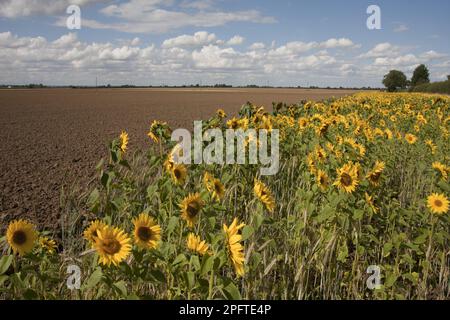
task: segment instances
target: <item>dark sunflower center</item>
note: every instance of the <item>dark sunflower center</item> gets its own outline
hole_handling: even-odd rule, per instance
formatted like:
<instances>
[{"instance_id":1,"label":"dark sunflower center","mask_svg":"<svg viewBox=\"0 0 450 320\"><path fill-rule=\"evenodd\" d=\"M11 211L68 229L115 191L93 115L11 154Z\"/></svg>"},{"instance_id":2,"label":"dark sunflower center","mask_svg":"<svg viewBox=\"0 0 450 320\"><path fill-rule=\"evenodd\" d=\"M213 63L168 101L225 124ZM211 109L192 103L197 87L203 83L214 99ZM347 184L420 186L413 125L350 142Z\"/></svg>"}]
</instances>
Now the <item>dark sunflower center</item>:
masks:
<instances>
[{"instance_id":1,"label":"dark sunflower center","mask_svg":"<svg viewBox=\"0 0 450 320\"><path fill-rule=\"evenodd\" d=\"M139 227L137 231L137 234L140 240L144 241L148 241L150 240L152 236L152 232L150 228L143 226L141 227Z\"/></svg>"},{"instance_id":2,"label":"dark sunflower center","mask_svg":"<svg viewBox=\"0 0 450 320\"><path fill-rule=\"evenodd\" d=\"M372 174L372 180L374 181L378 181L380 177L381 173L377 172L377 173Z\"/></svg>"},{"instance_id":3,"label":"dark sunflower center","mask_svg":"<svg viewBox=\"0 0 450 320\"><path fill-rule=\"evenodd\" d=\"M320 184L325 184L326 180L325 182L325 177L321 176L319 180L320 180Z\"/></svg>"},{"instance_id":4,"label":"dark sunflower center","mask_svg":"<svg viewBox=\"0 0 450 320\"><path fill-rule=\"evenodd\" d=\"M193 218L194 217L199 213L200 209L200 207L198 203L194 202L190 203L189 203L187 207L187 212L189 216L189 217Z\"/></svg>"},{"instance_id":5,"label":"dark sunflower center","mask_svg":"<svg viewBox=\"0 0 450 320\"><path fill-rule=\"evenodd\" d=\"M178 179L182 178L181 177L181 172L177 169L175 169L174 172L175 177Z\"/></svg>"},{"instance_id":6,"label":"dark sunflower center","mask_svg":"<svg viewBox=\"0 0 450 320\"><path fill-rule=\"evenodd\" d=\"M14 232L13 237L13 242L18 245L22 245L22 244L26 243L27 239L27 236L25 232L21 230L17 230L19 231Z\"/></svg>"},{"instance_id":7,"label":"dark sunflower center","mask_svg":"<svg viewBox=\"0 0 450 320\"><path fill-rule=\"evenodd\" d=\"M221 193L221 186L217 183L214 184L214 185L216 193Z\"/></svg>"},{"instance_id":8,"label":"dark sunflower center","mask_svg":"<svg viewBox=\"0 0 450 320\"><path fill-rule=\"evenodd\" d=\"M436 207L441 207L443 204L441 200L437 199L436 199L434 203Z\"/></svg>"},{"instance_id":9,"label":"dark sunflower center","mask_svg":"<svg viewBox=\"0 0 450 320\"><path fill-rule=\"evenodd\" d=\"M341 176L340 183L341 181L342 185L346 186L350 186L352 183L352 178L349 174L345 173L344 172Z\"/></svg>"},{"instance_id":10,"label":"dark sunflower center","mask_svg":"<svg viewBox=\"0 0 450 320\"><path fill-rule=\"evenodd\" d=\"M105 239L103 242L103 249L106 253L111 255L115 254L119 252L121 248L121 245L119 241L115 239Z\"/></svg>"}]
</instances>

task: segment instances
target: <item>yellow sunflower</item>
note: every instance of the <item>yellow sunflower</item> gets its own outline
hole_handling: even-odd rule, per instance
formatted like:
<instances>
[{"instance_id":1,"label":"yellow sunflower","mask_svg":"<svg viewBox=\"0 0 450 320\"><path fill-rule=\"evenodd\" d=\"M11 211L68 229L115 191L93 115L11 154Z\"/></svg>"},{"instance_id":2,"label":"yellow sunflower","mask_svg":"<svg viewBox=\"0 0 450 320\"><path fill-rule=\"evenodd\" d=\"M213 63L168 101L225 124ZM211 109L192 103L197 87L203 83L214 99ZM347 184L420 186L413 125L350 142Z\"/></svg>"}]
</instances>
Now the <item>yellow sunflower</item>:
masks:
<instances>
[{"instance_id":1,"label":"yellow sunflower","mask_svg":"<svg viewBox=\"0 0 450 320\"><path fill-rule=\"evenodd\" d=\"M85 239L93 246L95 242L95 240L98 236L98 231L106 227L105 223L99 220L95 220L90 223L90 225L85 230L83 233L83 238Z\"/></svg>"},{"instance_id":2,"label":"yellow sunflower","mask_svg":"<svg viewBox=\"0 0 450 320\"><path fill-rule=\"evenodd\" d=\"M385 163L377 160L373 168L366 176L366 177L370 182L372 184L376 186L378 186L380 183L381 174L383 171L385 167Z\"/></svg>"},{"instance_id":3,"label":"yellow sunflower","mask_svg":"<svg viewBox=\"0 0 450 320\"><path fill-rule=\"evenodd\" d=\"M224 110L222 109L218 109L216 112L217 116L222 119L226 117L227 116Z\"/></svg>"},{"instance_id":4,"label":"yellow sunflower","mask_svg":"<svg viewBox=\"0 0 450 320\"><path fill-rule=\"evenodd\" d=\"M405 135L405 139L409 144L413 144L417 141L417 137L414 135L409 133Z\"/></svg>"},{"instance_id":5,"label":"yellow sunflower","mask_svg":"<svg viewBox=\"0 0 450 320\"><path fill-rule=\"evenodd\" d=\"M235 117L231 118L233 119L228 120L226 124L227 124L228 128L235 130L239 128L240 122L239 124L239 119L238 119Z\"/></svg>"},{"instance_id":6,"label":"yellow sunflower","mask_svg":"<svg viewBox=\"0 0 450 320\"><path fill-rule=\"evenodd\" d=\"M378 211L378 209L375 205L373 199L373 197L366 192L365 194L365 198L366 202L373 211L375 213L379 212Z\"/></svg>"},{"instance_id":7,"label":"yellow sunflower","mask_svg":"<svg viewBox=\"0 0 450 320\"><path fill-rule=\"evenodd\" d=\"M358 178L357 167L351 162L346 163L343 167L336 169L337 173L338 176L336 180L333 184L343 191L350 193L354 192L359 183Z\"/></svg>"},{"instance_id":8,"label":"yellow sunflower","mask_svg":"<svg viewBox=\"0 0 450 320\"><path fill-rule=\"evenodd\" d=\"M33 224L27 221L21 219L19 220L15 220L10 223L7 229L6 236L7 241L14 253L18 253L21 257L22 256L32 251L36 242L38 235Z\"/></svg>"},{"instance_id":9,"label":"yellow sunflower","mask_svg":"<svg viewBox=\"0 0 450 320\"><path fill-rule=\"evenodd\" d=\"M110 226L106 226L98 231L98 236L95 240L94 248L95 248L99 256L99 263L109 267L112 263L117 266L121 262L127 258L130 253L131 249L131 240L129 236L124 231L119 228Z\"/></svg>"},{"instance_id":10,"label":"yellow sunflower","mask_svg":"<svg viewBox=\"0 0 450 320\"><path fill-rule=\"evenodd\" d=\"M244 267L244 261L245 263L244 254L244 248L242 244L241 245L242 236L237 232L246 225L242 223L240 225L236 217L228 228L224 223L223 227L226 237L226 242L229 256L233 264L235 271L238 276L243 276L245 272Z\"/></svg>"},{"instance_id":11,"label":"yellow sunflower","mask_svg":"<svg viewBox=\"0 0 450 320\"><path fill-rule=\"evenodd\" d=\"M197 236L190 232L187 238L187 248L201 255L203 255L207 253L209 249L209 245L207 244L205 240L201 241L200 236Z\"/></svg>"},{"instance_id":12,"label":"yellow sunflower","mask_svg":"<svg viewBox=\"0 0 450 320\"><path fill-rule=\"evenodd\" d=\"M194 227L195 224L202 209L204 204L201 198L199 193L194 193L196 194L189 194L189 196L185 197L180 204L182 218L186 221L189 227Z\"/></svg>"},{"instance_id":13,"label":"yellow sunflower","mask_svg":"<svg viewBox=\"0 0 450 320\"><path fill-rule=\"evenodd\" d=\"M447 212L449 207L449 201L445 195L441 194L434 193L427 197L427 203L428 207L431 211L431 212L436 214L441 215Z\"/></svg>"},{"instance_id":14,"label":"yellow sunflower","mask_svg":"<svg viewBox=\"0 0 450 320\"><path fill-rule=\"evenodd\" d=\"M56 241L47 237L41 236L39 239L39 243L41 247L49 253L52 254L56 252L57 244L56 246Z\"/></svg>"},{"instance_id":15,"label":"yellow sunflower","mask_svg":"<svg viewBox=\"0 0 450 320\"><path fill-rule=\"evenodd\" d=\"M433 162L432 165L433 169L438 170L444 180L447 180L448 176L449 168L445 165L439 162Z\"/></svg>"},{"instance_id":16,"label":"yellow sunflower","mask_svg":"<svg viewBox=\"0 0 450 320\"><path fill-rule=\"evenodd\" d=\"M139 248L146 249L153 249L157 247L159 242L161 238L161 227L156 223L152 217L145 213L141 213L137 218L133 219L134 229L134 241Z\"/></svg>"},{"instance_id":17,"label":"yellow sunflower","mask_svg":"<svg viewBox=\"0 0 450 320\"><path fill-rule=\"evenodd\" d=\"M316 180L316 181L322 191L326 191L327 187L328 189L329 182L329 178L325 171L324 171L320 169L318 171L317 169Z\"/></svg>"},{"instance_id":18,"label":"yellow sunflower","mask_svg":"<svg viewBox=\"0 0 450 320\"><path fill-rule=\"evenodd\" d=\"M267 186L262 182L257 179L255 179L254 186L254 192L255 194L265 206L269 212L273 212L275 208L275 201L273 196L271 192Z\"/></svg>"},{"instance_id":19,"label":"yellow sunflower","mask_svg":"<svg viewBox=\"0 0 450 320\"><path fill-rule=\"evenodd\" d=\"M123 130L120 136L120 148L122 152L126 152L127 147L129 139L128 136L128 134L124 131Z\"/></svg>"},{"instance_id":20,"label":"yellow sunflower","mask_svg":"<svg viewBox=\"0 0 450 320\"><path fill-rule=\"evenodd\" d=\"M431 139L429 139L425 141L426 145L430 148L431 154L435 154L437 149L437 147L433 142Z\"/></svg>"},{"instance_id":21,"label":"yellow sunflower","mask_svg":"<svg viewBox=\"0 0 450 320\"><path fill-rule=\"evenodd\" d=\"M170 171L172 178L173 182L177 185L183 185L186 179L187 175L187 169L185 165L181 164L173 164L173 165Z\"/></svg>"}]
</instances>

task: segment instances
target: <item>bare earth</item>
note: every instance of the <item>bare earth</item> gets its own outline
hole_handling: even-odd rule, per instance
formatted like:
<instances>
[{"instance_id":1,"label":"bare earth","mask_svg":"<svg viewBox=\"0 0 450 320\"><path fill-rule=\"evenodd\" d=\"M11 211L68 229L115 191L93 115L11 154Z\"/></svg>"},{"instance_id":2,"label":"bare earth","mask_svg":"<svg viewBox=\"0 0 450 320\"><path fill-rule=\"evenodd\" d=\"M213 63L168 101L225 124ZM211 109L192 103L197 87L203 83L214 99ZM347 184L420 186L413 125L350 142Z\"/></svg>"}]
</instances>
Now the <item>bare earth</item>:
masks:
<instances>
[{"instance_id":1,"label":"bare earth","mask_svg":"<svg viewBox=\"0 0 450 320\"><path fill-rule=\"evenodd\" d=\"M173 128L191 128L194 120L205 119L213 115L217 108L222 108L229 114L236 114L245 102L250 101L271 111L272 102L296 103L303 99L316 100L350 94L354 91L336 90L281 89L70 89L9 89L0 91L0 230L4 228L7 222L16 218L28 218L39 225L57 229L58 224L60 195L62 186L66 188L75 182L85 185L93 176L96 163L107 154L106 144L123 130L129 132L131 149L150 145L146 135L151 121L155 119L167 121Z\"/></svg>"}]
</instances>

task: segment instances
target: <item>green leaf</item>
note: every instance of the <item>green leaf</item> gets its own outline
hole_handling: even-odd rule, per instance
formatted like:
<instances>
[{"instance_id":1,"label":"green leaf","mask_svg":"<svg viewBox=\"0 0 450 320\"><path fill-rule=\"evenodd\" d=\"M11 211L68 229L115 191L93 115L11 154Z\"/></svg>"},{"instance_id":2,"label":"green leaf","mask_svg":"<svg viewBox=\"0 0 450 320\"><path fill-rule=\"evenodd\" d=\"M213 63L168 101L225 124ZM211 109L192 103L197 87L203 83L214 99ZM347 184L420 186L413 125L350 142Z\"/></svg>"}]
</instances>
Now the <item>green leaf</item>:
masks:
<instances>
[{"instance_id":1,"label":"green leaf","mask_svg":"<svg viewBox=\"0 0 450 320\"><path fill-rule=\"evenodd\" d=\"M354 210L353 214L353 218L356 220L361 220L364 215L364 211L359 209L355 209L357 210Z\"/></svg>"},{"instance_id":2,"label":"green leaf","mask_svg":"<svg viewBox=\"0 0 450 320\"><path fill-rule=\"evenodd\" d=\"M194 287L195 283L195 273L190 271L184 274L187 287L190 289L192 289Z\"/></svg>"},{"instance_id":3,"label":"green leaf","mask_svg":"<svg viewBox=\"0 0 450 320\"><path fill-rule=\"evenodd\" d=\"M0 275L4 274L9 268L13 260L13 255L4 255L0 260Z\"/></svg>"},{"instance_id":4,"label":"green leaf","mask_svg":"<svg viewBox=\"0 0 450 320\"><path fill-rule=\"evenodd\" d=\"M204 255L202 261L202 263L200 273L202 275L204 275L211 271L213 266L214 260L214 256Z\"/></svg>"},{"instance_id":5,"label":"green leaf","mask_svg":"<svg viewBox=\"0 0 450 320\"><path fill-rule=\"evenodd\" d=\"M103 276L103 273L101 268L99 266L91 275L86 282L85 286L85 289L90 289L96 286L101 280Z\"/></svg>"},{"instance_id":6,"label":"green leaf","mask_svg":"<svg viewBox=\"0 0 450 320\"><path fill-rule=\"evenodd\" d=\"M180 265L182 266L186 264L187 263L187 259L185 255L183 254L179 254L175 259L172 264L173 266Z\"/></svg>"},{"instance_id":7,"label":"green leaf","mask_svg":"<svg viewBox=\"0 0 450 320\"><path fill-rule=\"evenodd\" d=\"M225 295L228 300L241 300L242 298L240 293L238 289L233 282L230 281L224 288L223 287Z\"/></svg>"},{"instance_id":8,"label":"green leaf","mask_svg":"<svg viewBox=\"0 0 450 320\"><path fill-rule=\"evenodd\" d=\"M125 281L121 280L122 281L115 282L113 285L113 286L122 296L123 297L127 297L127 290Z\"/></svg>"},{"instance_id":9,"label":"green leaf","mask_svg":"<svg viewBox=\"0 0 450 320\"><path fill-rule=\"evenodd\" d=\"M34 290L30 289L26 289L23 294L24 299L27 300L33 300L38 299L38 295L37 294Z\"/></svg>"},{"instance_id":10,"label":"green leaf","mask_svg":"<svg viewBox=\"0 0 450 320\"><path fill-rule=\"evenodd\" d=\"M192 257L191 255L191 259L190 262L192 266L193 266L195 271L201 270L199 269L201 268L199 259L197 255L193 255Z\"/></svg>"},{"instance_id":11,"label":"green leaf","mask_svg":"<svg viewBox=\"0 0 450 320\"><path fill-rule=\"evenodd\" d=\"M245 226L242 230L242 241L247 240L254 232L254 230L252 226L246 225L248 226Z\"/></svg>"},{"instance_id":12,"label":"green leaf","mask_svg":"<svg viewBox=\"0 0 450 320\"><path fill-rule=\"evenodd\" d=\"M169 236L174 230L178 224L179 220L180 219L176 216L172 216L169 220L168 225L166 231L167 235Z\"/></svg>"},{"instance_id":13,"label":"green leaf","mask_svg":"<svg viewBox=\"0 0 450 320\"><path fill-rule=\"evenodd\" d=\"M320 213L316 218L317 222L319 223L323 222L327 220L331 217L333 216L334 210L331 206L327 205L325 205L325 206Z\"/></svg>"}]
</instances>

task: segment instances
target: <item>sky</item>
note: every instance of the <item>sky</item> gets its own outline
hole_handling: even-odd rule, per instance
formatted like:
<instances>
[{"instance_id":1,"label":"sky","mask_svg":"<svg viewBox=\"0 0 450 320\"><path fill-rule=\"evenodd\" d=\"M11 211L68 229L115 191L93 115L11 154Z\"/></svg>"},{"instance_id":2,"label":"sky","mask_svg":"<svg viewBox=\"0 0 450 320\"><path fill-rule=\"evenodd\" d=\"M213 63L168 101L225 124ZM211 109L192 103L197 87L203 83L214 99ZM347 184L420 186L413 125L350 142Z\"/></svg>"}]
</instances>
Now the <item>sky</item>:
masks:
<instances>
[{"instance_id":1,"label":"sky","mask_svg":"<svg viewBox=\"0 0 450 320\"><path fill-rule=\"evenodd\" d=\"M0 84L17 84L40 83L48 85L95 85L96 81L100 85L172 85L195 84L209 85L220 83L235 85L309 86L380 87L383 75L393 69L401 70L410 78L415 67L423 63L429 68L432 81L445 80L450 73L450 20L450 0L371 0L293 0L289 1L249 0L65 0L0 0ZM380 11L380 29L367 28L367 20L372 20L373 11L367 12L369 5L377 5ZM80 29L69 29L67 23L75 21L73 11L67 12L67 8L75 4L80 10Z\"/></svg>"}]
</instances>

